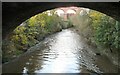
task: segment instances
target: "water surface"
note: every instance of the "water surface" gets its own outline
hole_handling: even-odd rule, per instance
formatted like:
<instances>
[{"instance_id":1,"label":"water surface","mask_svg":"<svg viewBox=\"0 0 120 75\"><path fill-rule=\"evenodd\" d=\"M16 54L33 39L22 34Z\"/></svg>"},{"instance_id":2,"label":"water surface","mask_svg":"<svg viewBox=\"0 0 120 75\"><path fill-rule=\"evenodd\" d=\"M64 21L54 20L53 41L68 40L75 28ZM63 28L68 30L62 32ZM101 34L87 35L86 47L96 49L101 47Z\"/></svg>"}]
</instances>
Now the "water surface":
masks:
<instances>
[{"instance_id":1,"label":"water surface","mask_svg":"<svg viewBox=\"0 0 120 75\"><path fill-rule=\"evenodd\" d=\"M23 55L17 59L7 64L3 65L3 72L6 73L90 73L91 70L98 73L102 73L103 71L99 69L96 63L95 65L95 53L91 50L94 48L88 47L88 45L84 42L84 38L80 37L80 35L78 35L74 29L64 29L66 30L62 30L62 31L52 35L46 38L44 38L46 39L35 46L29 49L33 52L28 52L28 53Z\"/></svg>"}]
</instances>

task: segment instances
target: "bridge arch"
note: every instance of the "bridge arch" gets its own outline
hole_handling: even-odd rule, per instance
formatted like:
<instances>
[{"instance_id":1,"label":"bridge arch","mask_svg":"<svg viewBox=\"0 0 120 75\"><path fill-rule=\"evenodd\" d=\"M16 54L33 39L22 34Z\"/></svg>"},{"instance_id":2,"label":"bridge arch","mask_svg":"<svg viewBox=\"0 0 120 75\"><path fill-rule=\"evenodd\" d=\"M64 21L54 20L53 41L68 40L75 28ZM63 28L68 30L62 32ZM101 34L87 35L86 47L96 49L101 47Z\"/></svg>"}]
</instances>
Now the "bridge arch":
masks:
<instances>
[{"instance_id":1,"label":"bridge arch","mask_svg":"<svg viewBox=\"0 0 120 75\"><path fill-rule=\"evenodd\" d=\"M69 9L66 11L67 19L69 19L69 17L76 14L76 11L72 9Z\"/></svg>"},{"instance_id":2,"label":"bridge arch","mask_svg":"<svg viewBox=\"0 0 120 75\"><path fill-rule=\"evenodd\" d=\"M69 14L76 14L76 11L72 9L68 9L67 12Z\"/></svg>"},{"instance_id":3,"label":"bridge arch","mask_svg":"<svg viewBox=\"0 0 120 75\"><path fill-rule=\"evenodd\" d=\"M119 12L120 8L118 7L120 7L119 3L84 3L74 2L68 3L70 2L66 3L68 2L63 3L65 2L61 2L55 3L56 2L51 3L53 2L49 3L45 2L35 3L31 3L33 2L25 3L13 2L11 3L3 3L2 6L3 10L2 13L3 11L2 18L3 22L2 27L2 33L3 33L2 35L3 39L12 31L19 25L26 20L31 17L37 14L47 10L54 9L60 7L67 7L72 6L83 7L95 10L108 15L119 21L120 21L120 15L119 17L120 10ZM106 9L107 7L107 11Z\"/></svg>"},{"instance_id":4,"label":"bridge arch","mask_svg":"<svg viewBox=\"0 0 120 75\"><path fill-rule=\"evenodd\" d=\"M56 12L58 16L60 16L64 17L65 11L62 9L57 9Z\"/></svg>"}]
</instances>

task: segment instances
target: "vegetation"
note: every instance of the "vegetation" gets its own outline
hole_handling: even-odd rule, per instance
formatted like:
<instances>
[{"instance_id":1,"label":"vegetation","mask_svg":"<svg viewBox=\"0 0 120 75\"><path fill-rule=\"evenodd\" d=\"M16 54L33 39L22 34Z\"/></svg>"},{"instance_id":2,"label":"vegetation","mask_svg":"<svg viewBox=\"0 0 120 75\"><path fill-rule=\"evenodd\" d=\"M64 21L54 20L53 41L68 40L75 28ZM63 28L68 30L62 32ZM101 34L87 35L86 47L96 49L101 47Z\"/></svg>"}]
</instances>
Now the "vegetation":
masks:
<instances>
[{"instance_id":1,"label":"vegetation","mask_svg":"<svg viewBox=\"0 0 120 75\"><path fill-rule=\"evenodd\" d=\"M110 52L113 53L113 51L118 51L120 48L120 38L119 40L120 35L119 30L120 32L120 22L119 22L112 18L106 15L96 11L90 10L90 11L88 14L87 12L83 10L82 14L76 13L78 14L71 17L70 17L68 21L65 21L57 15L55 14L54 10L51 10L49 15L48 16L48 12L44 12L40 14L34 16L24 22L14 30L6 40L4 40L3 45L3 62L9 61L10 60L27 51L28 49L29 48L35 45L45 38L47 36L56 32L61 31L61 30L72 26L73 25L77 28L80 33L91 43L93 43L98 46L101 46L105 48L109 48Z\"/></svg>"},{"instance_id":2,"label":"vegetation","mask_svg":"<svg viewBox=\"0 0 120 75\"><path fill-rule=\"evenodd\" d=\"M91 18L90 18L88 13L84 10L83 9L81 13L82 14L78 13L74 16L70 18L71 21L78 31L82 36L88 38L86 39L91 39L89 38L93 35L90 34L93 34L93 30L92 32L93 28L91 24L92 22Z\"/></svg>"},{"instance_id":3,"label":"vegetation","mask_svg":"<svg viewBox=\"0 0 120 75\"><path fill-rule=\"evenodd\" d=\"M119 35L120 27L120 22L119 22L112 18L106 15L96 11L91 11L90 16L92 19L92 25L94 29L94 38L97 44L101 45L105 47L110 48L110 49L112 53L113 48L115 50L118 50L120 46L120 38L119 40L120 33Z\"/></svg>"},{"instance_id":4,"label":"vegetation","mask_svg":"<svg viewBox=\"0 0 120 75\"><path fill-rule=\"evenodd\" d=\"M103 54L107 55L114 64L118 64L118 59L120 59L118 55L120 48L120 31L119 33L120 29L120 22L119 22L112 18L102 13L96 11L90 10L90 12L89 13L85 13L85 10L84 13L80 14L78 14L75 16L71 18L71 20L73 23L73 24L81 35L85 38L86 38L87 41L89 45L94 45L92 46L97 47L98 50L97 51L101 53L102 54Z\"/></svg>"},{"instance_id":5,"label":"vegetation","mask_svg":"<svg viewBox=\"0 0 120 75\"><path fill-rule=\"evenodd\" d=\"M4 40L2 49L3 51L3 62L5 62L9 61L14 58L15 58L21 54L27 51L29 47L30 48L32 46L33 46L38 43L45 38L45 37L58 31L60 31L65 28L71 27L72 25L69 20L67 21L62 20L58 15L54 13L54 10L50 10L50 12L48 15L48 11L42 13L34 16L24 22L14 30L6 40Z\"/></svg>"},{"instance_id":6,"label":"vegetation","mask_svg":"<svg viewBox=\"0 0 120 75\"><path fill-rule=\"evenodd\" d=\"M80 14L78 14L72 17L71 20L74 25L75 27L76 25L76 27L81 34L89 40L92 41L99 46L100 46L100 45L104 47L109 48L111 49L111 53L113 48L115 50L118 50L120 47L120 38L119 40L120 35L119 30L120 32L120 22L119 22L112 18L102 13L92 10L91 9L89 13L88 14L85 10Z\"/></svg>"},{"instance_id":7,"label":"vegetation","mask_svg":"<svg viewBox=\"0 0 120 75\"><path fill-rule=\"evenodd\" d=\"M108 57L112 62L120 67L118 64L120 57L117 55L119 55L120 45L120 40L119 36L120 38L120 32L119 34L120 28L120 22L119 22L112 18L106 15L96 11L91 10L90 14L88 15L90 16L92 20L92 24L91 24L93 28L93 34L92 41L96 41L94 43L97 45L98 49L100 52L101 53L107 55Z\"/></svg>"}]
</instances>

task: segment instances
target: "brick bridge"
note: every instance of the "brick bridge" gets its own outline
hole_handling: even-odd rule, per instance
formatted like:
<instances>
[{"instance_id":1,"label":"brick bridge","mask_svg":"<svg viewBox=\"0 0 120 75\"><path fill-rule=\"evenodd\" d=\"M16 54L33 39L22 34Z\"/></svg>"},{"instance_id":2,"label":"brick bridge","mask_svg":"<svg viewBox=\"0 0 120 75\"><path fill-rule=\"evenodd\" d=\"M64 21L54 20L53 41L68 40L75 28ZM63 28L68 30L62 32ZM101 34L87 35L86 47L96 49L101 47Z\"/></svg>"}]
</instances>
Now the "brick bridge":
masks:
<instances>
[{"instance_id":1,"label":"brick bridge","mask_svg":"<svg viewBox=\"0 0 120 75\"><path fill-rule=\"evenodd\" d=\"M69 17L76 14L80 14L81 11L84 10L87 12L89 9L82 8L78 7L72 7L74 6L70 7L61 7L56 9L56 11L58 15L59 16L63 18L64 18L64 20L70 19L69 18Z\"/></svg>"}]
</instances>

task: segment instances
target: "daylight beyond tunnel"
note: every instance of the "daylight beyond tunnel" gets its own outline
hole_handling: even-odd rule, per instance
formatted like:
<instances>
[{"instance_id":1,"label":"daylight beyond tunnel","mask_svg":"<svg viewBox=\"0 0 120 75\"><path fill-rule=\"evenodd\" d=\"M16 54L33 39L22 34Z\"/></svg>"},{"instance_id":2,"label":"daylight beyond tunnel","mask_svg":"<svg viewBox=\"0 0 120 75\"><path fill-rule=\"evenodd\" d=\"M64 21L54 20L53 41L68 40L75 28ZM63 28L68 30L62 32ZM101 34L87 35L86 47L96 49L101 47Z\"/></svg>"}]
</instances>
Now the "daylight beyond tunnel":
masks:
<instances>
[{"instance_id":1,"label":"daylight beyond tunnel","mask_svg":"<svg viewBox=\"0 0 120 75\"><path fill-rule=\"evenodd\" d=\"M25 9L29 9L27 12L19 11L17 14L16 11L19 7L19 10L24 10L25 8L20 8L22 7L17 6L17 4L12 4L12 6L7 8L9 8L14 7L15 10L11 10L11 12L15 14L15 18L11 17L5 19L12 19L11 22L7 22L3 24L9 24L8 28L12 27L6 31L15 30L12 32L8 32L9 34L2 33L8 36L3 40L2 47L2 53L3 73L90 73L94 74L103 73L117 73L119 68L120 68L118 59L120 43L119 36L119 30L120 23L118 20L114 19L116 17L111 17L103 13L93 10L88 9L88 8L77 7L75 5L71 5L68 7L65 6L49 8L53 10L48 10L42 7L41 11L40 11L39 7L36 7L32 8L28 7ZM19 67L16 69L17 68L9 69L14 66L15 66ZM20 23L19 26L14 24ZM42 12L43 13L38 13L38 11ZM22 14L20 16L20 13L24 13ZM22 22L20 21L25 20ZM31 15L32 17L29 16ZM28 18L30 19L25 19Z\"/></svg>"}]
</instances>

